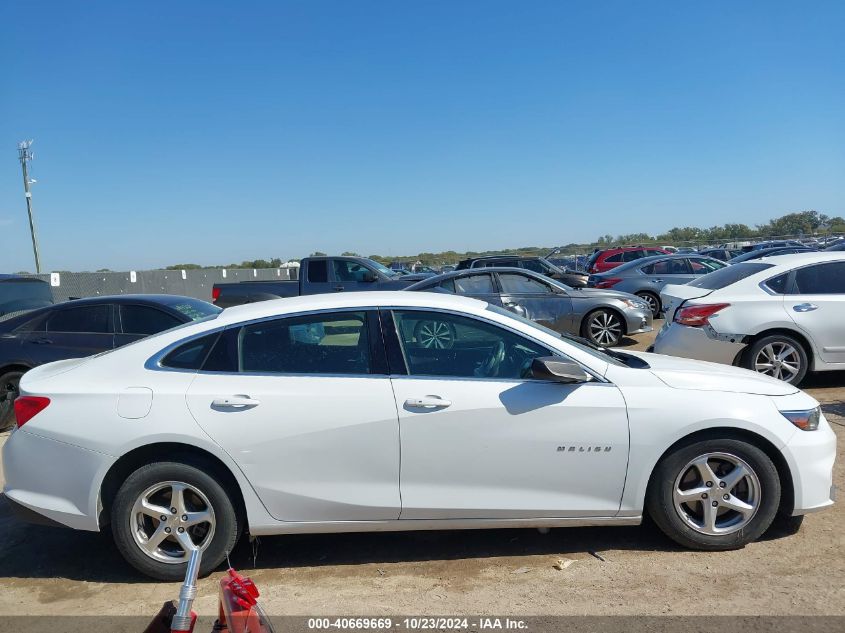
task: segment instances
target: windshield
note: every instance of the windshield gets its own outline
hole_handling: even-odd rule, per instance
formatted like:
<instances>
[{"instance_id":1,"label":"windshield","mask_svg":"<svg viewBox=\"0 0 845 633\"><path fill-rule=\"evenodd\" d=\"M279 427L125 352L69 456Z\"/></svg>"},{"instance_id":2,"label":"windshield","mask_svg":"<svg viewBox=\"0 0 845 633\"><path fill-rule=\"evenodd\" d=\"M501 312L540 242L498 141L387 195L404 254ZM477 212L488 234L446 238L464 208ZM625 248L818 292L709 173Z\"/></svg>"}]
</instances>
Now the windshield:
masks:
<instances>
[{"instance_id":1,"label":"windshield","mask_svg":"<svg viewBox=\"0 0 845 633\"><path fill-rule=\"evenodd\" d=\"M187 297L165 297L160 300L165 305L176 310L191 319L191 321L197 321L210 316L215 316L222 312L222 308L201 300Z\"/></svg>"},{"instance_id":2,"label":"windshield","mask_svg":"<svg viewBox=\"0 0 845 633\"><path fill-rule=\"evenodd\" d=\"M757 262L748 262L744 263L733 264L702 276L687 284L688 285L694 287L711 290L719 290L768 268L772 268L772 264Z\"/></svg>"},{"instance_id":3,"label":"windshield","mask_svg":"<svg viewBox=\"0 0 845 633\"><path fill-rule=\"evenodd\" d=\"M366 259L367 263L374 269L388 277L393 278L400 276L402 274L392 270L380 263L374 260Z\"/></svg>"},{"instance_id":4,"label":"windshield","mask_svg":"<svg viewBox=\"0 0 845 633\"><path fill-rule=\"evenodd\" d=\"M619 366L626 366L627 364L623 362L628 355L598 346L585 339L568 334L564 334L557 332L519 315L498 306L488 304L487 310L500 315L509 317L556 338L564 339L568 342L582 351L604 362Z\"/></svg>"}]
</instances>

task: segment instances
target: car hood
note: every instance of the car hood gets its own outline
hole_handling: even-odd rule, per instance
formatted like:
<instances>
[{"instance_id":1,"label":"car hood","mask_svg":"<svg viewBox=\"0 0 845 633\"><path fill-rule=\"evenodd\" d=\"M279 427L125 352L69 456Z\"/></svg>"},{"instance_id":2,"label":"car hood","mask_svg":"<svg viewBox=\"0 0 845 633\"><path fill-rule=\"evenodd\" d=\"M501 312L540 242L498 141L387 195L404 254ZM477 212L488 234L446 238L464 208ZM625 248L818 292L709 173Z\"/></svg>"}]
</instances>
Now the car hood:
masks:
<instances>
[{"instance_id":1,"label":"car hood","mask_svg":"<svg viewBox=\"0 0 845 633\"><path fill-rule=\"evenodd\" d=\"M751 371L733 366L641 352L625 352L639 356L649 364L651 373L669 387L680 389L754 394L772 396L783 396L793 394L799 391L796 387L780 380Z\"/></svg>"}]
</instances>

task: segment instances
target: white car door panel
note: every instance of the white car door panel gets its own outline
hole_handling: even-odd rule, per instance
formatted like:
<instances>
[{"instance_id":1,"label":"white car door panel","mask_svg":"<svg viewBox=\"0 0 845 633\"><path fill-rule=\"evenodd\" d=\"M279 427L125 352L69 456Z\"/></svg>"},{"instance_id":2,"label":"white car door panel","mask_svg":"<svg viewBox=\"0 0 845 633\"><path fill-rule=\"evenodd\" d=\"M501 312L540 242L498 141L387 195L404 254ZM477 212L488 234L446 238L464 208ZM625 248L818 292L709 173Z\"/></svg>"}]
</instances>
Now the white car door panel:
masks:
<instances>
[{"instance_id":1,"label":"white car door panel","mask_svg":"<svg viewBox=\"0 0 845 633\"><path fill-rule=\"evenodd\" d=\"M402 519L526 518L539 517L613 516L618 511L626 473L629 439L625 401L616 386L598 380L574 385L531 379L530 368L532 359L552 354L546 347L498 325L443 312L397 310L383 315L397 408L399 413L402 451L401 468ZM436 320L452 333L447 345L436 346L415 335L417 324Z\"/></svg>"},{"instance_id":2,"label":"white car door panel","mask_svg":"<svg viewBox=\"0 0 845 633\"><path fill-rule=\"evenodd\" d=\"M332 316L288 318L258 323L227 334L231 347L239 349L238 371L225 373L199 372L187 393L189 410L205 432L231 456L244 473L273 518L286 521L341 521L398 519L400 509L399 486L399 428L391 383L385 374L366 375L368 340L361 321L336 313ZM296 369L300 375L259 371L276 367L282 370ZM319 371L335 367L336 373Z\"/></svg>"},{"instance_id":3,"label":"white car door panel","mask_svg":"<svg viewBox=\"0 0 845 633\"><path fill-rule=\"evenodd\" d=\"M803 267L796 271L792 292L784 297L784 307L789 316L814 344L823 363L845 363L845 262L830 262Z\"/></svg>"},{"instance_id":4,"label":"white car door panel","mask_svg":"<svg viewBox=\"0 0 845 633\"><path fill-rule=\"evenodd\" d=\"M503 381L476 379L434 379L394 376L393 385L399 410L402 447L401 484L403 519L566 517L615 515L619 508L628 460L628 423L624 400L616 387L608 383L569 385L537 381ZM448 406L414 407L416 399L440 397Z\"/></svg>"}]
</instances>

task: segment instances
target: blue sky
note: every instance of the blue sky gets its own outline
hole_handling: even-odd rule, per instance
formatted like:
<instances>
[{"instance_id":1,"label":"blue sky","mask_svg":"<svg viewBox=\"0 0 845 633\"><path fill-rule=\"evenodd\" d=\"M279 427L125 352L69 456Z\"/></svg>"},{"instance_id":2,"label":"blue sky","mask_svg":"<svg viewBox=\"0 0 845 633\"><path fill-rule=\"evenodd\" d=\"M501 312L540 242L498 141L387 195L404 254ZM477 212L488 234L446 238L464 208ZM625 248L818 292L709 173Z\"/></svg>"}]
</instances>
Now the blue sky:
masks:
<instances>
[{"instance_id":1,"label":"blue sky","mask_svg":"<svg viewBox=\"0 0 845 633\"><path fill-rule=\"evenodd\" d=\"M677 225L714 225L734 220L754 224L786 212L813 208L832 215L845 214L845 2L566 2L301 0L296 2L4 2L0 16L0 272L33 268L16 146L23 138L35 138L34 197L43 260L47 269L145 268L184 262L214 264L264 257L299 257L315 250L389 254L544 245L590 240L604 233L655 232Z\"/></svg>"}]
</instances>

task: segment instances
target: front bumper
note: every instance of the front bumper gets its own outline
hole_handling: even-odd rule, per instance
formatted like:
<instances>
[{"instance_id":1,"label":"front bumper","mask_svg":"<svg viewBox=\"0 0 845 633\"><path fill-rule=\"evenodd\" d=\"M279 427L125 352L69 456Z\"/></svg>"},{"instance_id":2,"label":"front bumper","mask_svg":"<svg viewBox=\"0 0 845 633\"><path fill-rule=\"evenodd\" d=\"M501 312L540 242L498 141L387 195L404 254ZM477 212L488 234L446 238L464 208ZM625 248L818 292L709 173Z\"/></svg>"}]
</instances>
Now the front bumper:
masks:
<instances>
[{"instance_id":1,"label":"front bumper","mask_svg":"<svg viewBox=\"0 0 845 633\"><path fill-rule=\"evenodd\" d=\"M733 342L725 338L719 338L717 334L701 327L690 327L672 322L665 325L658 334L653 345L654 353L731 365L737 357L745 348L746 344L741 342L740 337L736 337Z\"/></svg>"},{"instance_id":2,"label":"front bumper","mask_svg":"<svg viewBox=\"0 0 845 633\"><path fill-rule=\"evenodd\" d=\"M628 335L653 331L652 317L651 313L636 310L626 315L626 331Z\"/></svg>"},{"instance_id":3,"label":"front bumper","mask_svg":"<svg viewBox=\"0 0 845 633\"><path fill-rule=\"evenodd\" d=\"M47 438L22 430L16 430L10 436L3 447L4 494L23 518L33 513L41 516L50 524L59 524L81 530L98 531L99 525L97 508L99 485L102 475L115 460L111 456Z\"/></svg>"},{"instance_id":4,"label":"front bumper","mask_svg":"<svg viewBox=\"0 0 845 633\"><path fill-rule=\"evenodd\" d=\"M834 503L835 489L833 482L833 467L836 455L836 436L826 419L822 416L818 429L814 431L796 431L784 447L783 452L792 474L794 494L794 505L791 515L801 515L827 508Z\"/></svg>"}]
</instances>

